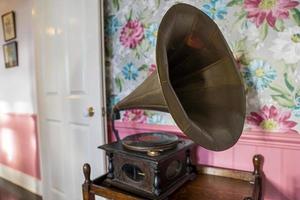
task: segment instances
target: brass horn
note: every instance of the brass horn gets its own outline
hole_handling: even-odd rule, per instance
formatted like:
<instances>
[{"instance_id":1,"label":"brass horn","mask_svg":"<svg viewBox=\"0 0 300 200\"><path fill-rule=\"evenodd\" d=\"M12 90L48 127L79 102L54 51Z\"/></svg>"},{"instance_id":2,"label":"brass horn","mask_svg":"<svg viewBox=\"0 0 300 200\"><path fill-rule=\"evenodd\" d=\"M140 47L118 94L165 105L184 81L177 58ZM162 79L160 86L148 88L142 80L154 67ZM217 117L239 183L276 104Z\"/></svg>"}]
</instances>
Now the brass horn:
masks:
<instances>
[{"instance_id":1,"label":"brass horn","mask_svg":"<svg viewBox=\"0 0 300 200\"><path fill-rule=\"evenodd\" d=\"M233 55L217 25L208 16L198 9L192 6L179 3L170 8L164 16L159 26L156 49L157 70L130 94L114 107L114 111L137 108L155 110L169 112L182 132L198 144L203 147L210 150L219 151L227 149L233 146L239 138L243 129L245 114L245 101L244 87Z\"/></svg>"}]
</instances>

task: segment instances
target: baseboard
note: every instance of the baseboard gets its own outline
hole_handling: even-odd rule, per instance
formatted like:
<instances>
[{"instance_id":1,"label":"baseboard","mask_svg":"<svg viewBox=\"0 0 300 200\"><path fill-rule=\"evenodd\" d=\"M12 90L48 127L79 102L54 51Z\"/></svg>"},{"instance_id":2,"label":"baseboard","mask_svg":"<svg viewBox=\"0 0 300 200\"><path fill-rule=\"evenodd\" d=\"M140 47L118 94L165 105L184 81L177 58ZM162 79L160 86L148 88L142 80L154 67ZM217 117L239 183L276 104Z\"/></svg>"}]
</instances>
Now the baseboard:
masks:
<instances>
[{"instance_id":1,"label":"baseboard","mask_svg":"<svg viewBox=\"0 0 300 200\"><path fill-rule=\"evenodd\" d=\"M42 195L42 193L41 180L38 179L16 170L1 164L0 165L0 177L9 181L33 193L40 195Z\"/></svg>"}]
</instances>

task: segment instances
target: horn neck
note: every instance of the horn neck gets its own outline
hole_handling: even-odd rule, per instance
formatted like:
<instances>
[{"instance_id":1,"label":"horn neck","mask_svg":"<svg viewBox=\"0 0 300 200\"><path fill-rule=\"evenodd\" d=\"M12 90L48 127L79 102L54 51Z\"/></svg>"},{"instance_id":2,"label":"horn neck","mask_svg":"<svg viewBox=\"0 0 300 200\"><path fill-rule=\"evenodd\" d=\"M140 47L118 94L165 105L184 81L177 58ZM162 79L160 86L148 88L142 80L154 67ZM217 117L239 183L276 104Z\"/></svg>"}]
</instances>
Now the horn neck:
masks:
<instances>
[{"instance_id":1,"label":"horn neck","mask_svg":"<svg viewBox=\"0 0 300 200\"><path fill-rule=\"evenodd\" d=\"M113 111L119 111L129 109L146 109L160 111L164 112L168 112L168 107L163 94L157 71L154 71L146 80L131 93L126 97L115 105L113 109L115 110Z\"/></svg>"}]
</instances>

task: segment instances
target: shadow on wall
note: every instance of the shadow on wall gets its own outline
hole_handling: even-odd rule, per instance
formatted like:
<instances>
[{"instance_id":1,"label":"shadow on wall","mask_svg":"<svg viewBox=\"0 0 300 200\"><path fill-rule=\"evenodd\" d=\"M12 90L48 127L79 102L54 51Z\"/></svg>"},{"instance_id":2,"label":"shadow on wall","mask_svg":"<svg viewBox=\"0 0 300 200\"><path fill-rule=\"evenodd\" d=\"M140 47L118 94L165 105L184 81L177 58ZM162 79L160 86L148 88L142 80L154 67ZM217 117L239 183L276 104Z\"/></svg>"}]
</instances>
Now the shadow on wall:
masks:
<instances>
[{"instance_id":1,"label":"shadow on wall","mask_svg":"<svg viewBox=\"0 0 300 200\"><path fill-rule=\"evenodd\" d=\"M290 188L291 194L288 196L285 195L280 188L279 188L270 181L267 178L265 183L266 187L265 189L268 191L268 195L266 195L266 199L275 200L300 200L300 184L299 179L295 178L292 178L291 180L291 184L294 187Z\"/></svg>"},{"instance_id":2,"label":"shadow on wall","mask_svg":"<svg viewBox=\"0 0 300 200\"><path fill-rule=\"evenodd\" d=\"M268 179L265 179L265 181L263 185L263 197L270 200L299 200L299 196L298 199L295 195L292 199L287 197L281 190ZM295 189L294 192L296 191Z\"/></svg>"},{"instance_id":3,"label":"shadow on wall","mask_svg":"<svg viewBox=\"0 0 300 200\"><path fill-rule=\"evenodd\" d=\"M293 188L292 188L294 192L293 192L292 196L293 194L293 199L298 200L300 200L300 181L298 177L298 179L296 178L292 178L291 183L292 181Z\"/></svg>"}]
</instances>

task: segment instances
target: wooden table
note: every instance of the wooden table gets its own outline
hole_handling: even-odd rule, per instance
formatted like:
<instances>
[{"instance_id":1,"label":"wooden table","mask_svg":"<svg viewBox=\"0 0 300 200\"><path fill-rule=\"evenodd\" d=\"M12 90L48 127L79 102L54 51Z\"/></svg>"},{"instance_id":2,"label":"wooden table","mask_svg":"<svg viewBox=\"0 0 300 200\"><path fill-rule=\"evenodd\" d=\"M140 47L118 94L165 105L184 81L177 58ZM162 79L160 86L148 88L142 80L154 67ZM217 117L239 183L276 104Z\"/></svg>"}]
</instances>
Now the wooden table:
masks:
<instances>
[{"instance_id":1,"label":"wooden table","mask_svg":"<svg viewBox=\"0 0 300 200\"><path fill-rule=\"evenodd\" d=\"M197 168L198 174L195 180L188 182L167 199L172 200L262 200L262 178L261 165L262 157L256 154L253 158L254 171L252 172L204 166L199 165ZM83 192L83 200L94 200L96 195L115 200L139 200L146 199L111 186L105 183L106 175L99 177L94 180L90 180L90 172L91 170L89 164L85 164L83 168L85 178L85 182L82 186Z\"/></svg>"}]
</instances>

